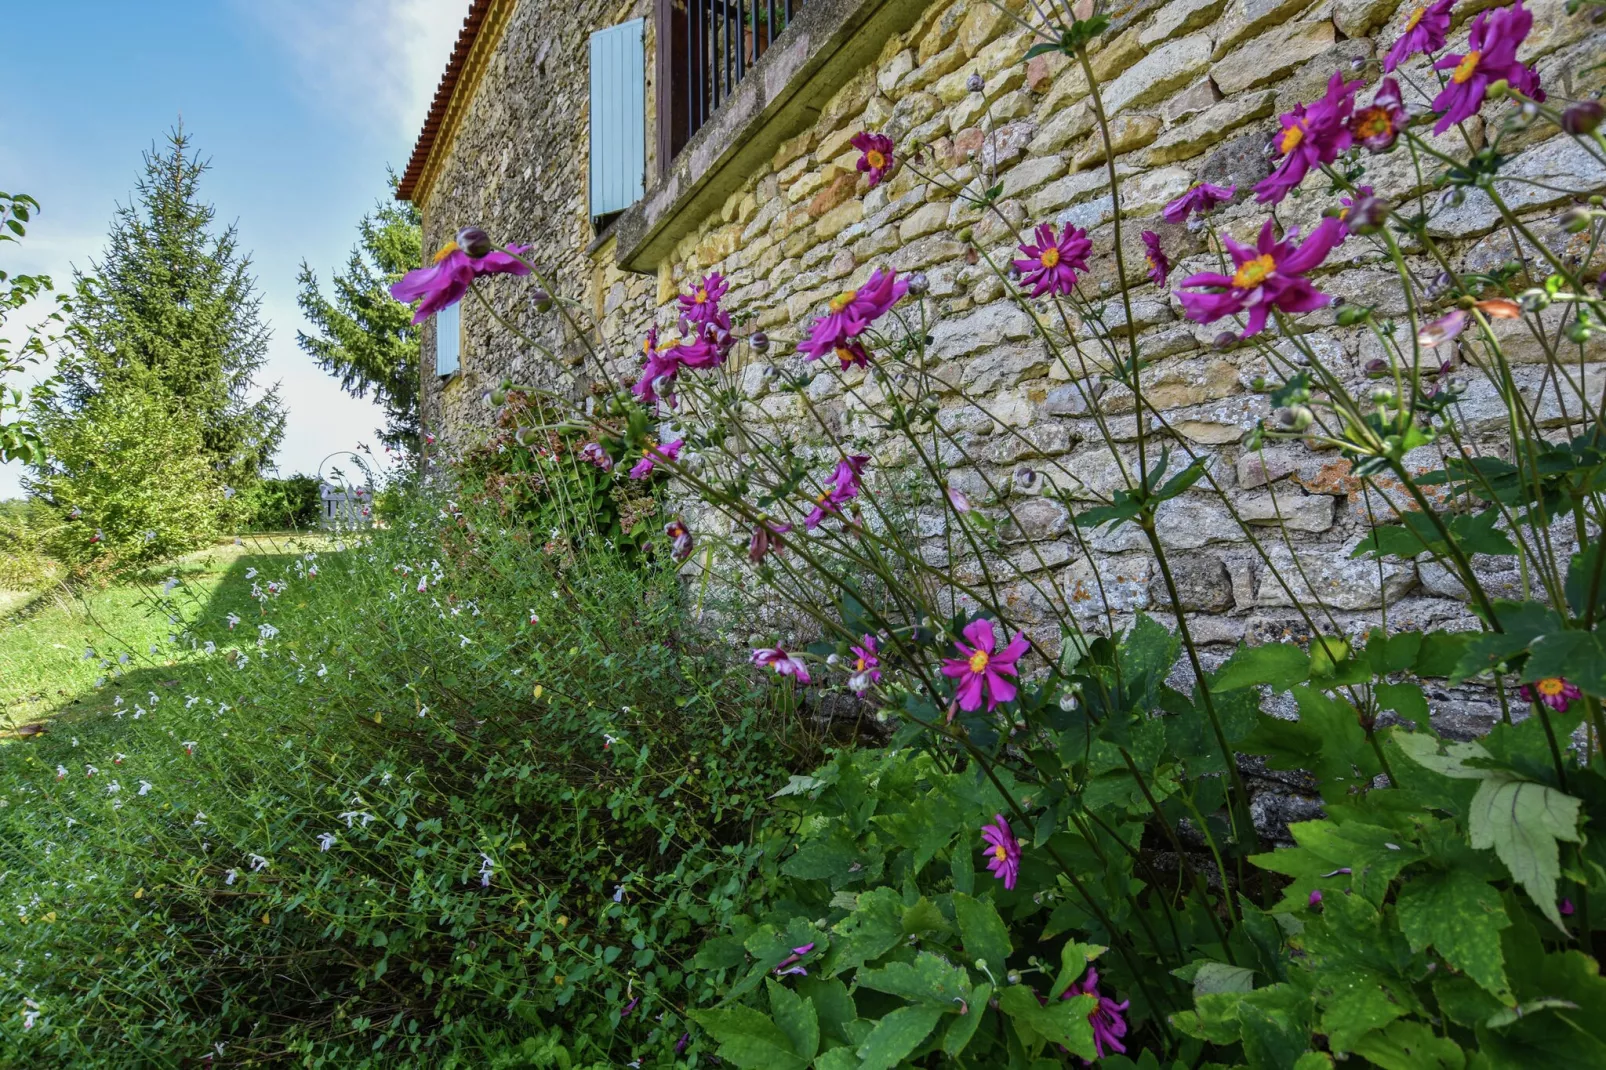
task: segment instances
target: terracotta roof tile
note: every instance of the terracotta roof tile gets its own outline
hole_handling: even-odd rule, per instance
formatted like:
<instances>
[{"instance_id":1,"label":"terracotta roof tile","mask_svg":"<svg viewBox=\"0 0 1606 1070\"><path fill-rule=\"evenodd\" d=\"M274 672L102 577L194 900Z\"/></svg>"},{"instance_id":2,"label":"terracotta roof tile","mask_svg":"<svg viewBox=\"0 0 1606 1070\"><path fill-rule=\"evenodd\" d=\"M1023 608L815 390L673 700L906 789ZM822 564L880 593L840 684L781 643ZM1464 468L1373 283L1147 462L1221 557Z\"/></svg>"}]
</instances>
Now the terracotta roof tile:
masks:
<instances>
[{"instance_id":1,"label":"terracotta roof tile","mask_svg":"<svg viewBox=\"0 0 1606 1070\"><path fill-rule=\"evenodd\" d=\"M495 0L472 0L471 6L434 96L427 117L395 196L400 200L411 200L441 128L458 81L487 15Z\"/></svg>"}]
</instances>

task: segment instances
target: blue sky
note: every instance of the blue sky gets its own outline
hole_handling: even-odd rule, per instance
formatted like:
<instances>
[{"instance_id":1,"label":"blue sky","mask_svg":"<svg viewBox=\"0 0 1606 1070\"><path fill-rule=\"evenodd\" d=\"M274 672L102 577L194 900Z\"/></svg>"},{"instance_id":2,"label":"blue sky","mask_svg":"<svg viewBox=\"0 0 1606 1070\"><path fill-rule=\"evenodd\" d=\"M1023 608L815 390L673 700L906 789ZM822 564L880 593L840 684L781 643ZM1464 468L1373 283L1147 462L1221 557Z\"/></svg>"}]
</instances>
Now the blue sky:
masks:
<instances>
[{"instance_id":1,"label":"blue sky","mask_svg":"<svg viewBox=\"0 0 1606 1070\"><path fill-rule=\"evenodd\" d=\"M281 382L289 424L277 460L280 472L313 471L324 456L372 438L383 417L371 403L350 398L296 346L296 330L306 326L295 304L297 266L305 258L325 281L354 245L356 222L385 191L385 167L403 168L470 0L52 0L10 20L10 46L0 72L0 189L33 194L44 208L22 246L0 245L0 269L50 273L60 283L101 253L116 204L129 202L144 151L180 119L213 169L203 182L202 195L216 207L219 222L237 224L242 248L250 252L272 340L263 382ZM18 494L17 465L0 466L0 499Z\"/></svg>"}]
</instances>

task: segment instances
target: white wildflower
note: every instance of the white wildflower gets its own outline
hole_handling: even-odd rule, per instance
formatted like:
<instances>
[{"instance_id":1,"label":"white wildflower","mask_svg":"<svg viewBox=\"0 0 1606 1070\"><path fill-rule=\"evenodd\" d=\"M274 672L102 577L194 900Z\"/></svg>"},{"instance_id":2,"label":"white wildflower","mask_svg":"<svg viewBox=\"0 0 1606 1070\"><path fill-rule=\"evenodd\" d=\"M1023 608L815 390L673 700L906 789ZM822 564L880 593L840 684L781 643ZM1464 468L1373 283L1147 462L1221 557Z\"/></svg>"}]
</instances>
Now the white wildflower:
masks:
<instances>
[{"instance_id":1,"label":"white wildflower","mask_svg":"<svg viewBox=\"0 0 1606 1070\"><path fill-rule=\"evenodd\" d=\"M258 854L248 854L248 861L253 872L259 872L268 868L269 863L266 858Z\"/></svg>"},{"instance_id":2,"label":"white wildflower","mask_svg":"<svg viewBox=\"0 0 1606 1070\"><path fill-rule=\"evenodd\" d=\"M321 834L317 837L320 847L320 852L327 852L333 846L337 839L337 834L326 832Z\"/></svg>"}]
</instances>

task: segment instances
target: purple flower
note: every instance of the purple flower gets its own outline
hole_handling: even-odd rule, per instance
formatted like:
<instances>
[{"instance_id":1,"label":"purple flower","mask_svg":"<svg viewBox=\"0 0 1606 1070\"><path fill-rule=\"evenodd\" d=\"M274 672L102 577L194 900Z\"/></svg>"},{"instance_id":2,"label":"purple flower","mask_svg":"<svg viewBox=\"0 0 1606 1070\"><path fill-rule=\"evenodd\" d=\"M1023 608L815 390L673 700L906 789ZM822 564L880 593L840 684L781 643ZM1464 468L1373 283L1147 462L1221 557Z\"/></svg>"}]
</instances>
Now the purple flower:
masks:
<instances>
[{"instance_id":1,"label":"purple flower","mask_svg":"<svg viewBox=\"0 0 1606 1070\"><path fill-rule=\"evenodd\" d=\"M1244 338L1263 330L1272 308L1291 313L1303 313L1327 306L1332 298L1317 291L1302 275L1318 266L1332 249L1344 239L1343 224L1329 217L1299 246L1292 244L1298 235L1293 231L1284 242L1274 239L1272 219L1265 222L1255 247L1244 247L1229 236L1223 237L1237 270L1231 276L1202 272L1182 280L1181 287L1205 287L1210 292L1191 292L1185 288L1175 292L1189 318L1206 324L1222 317L1248 311L1248 322Z\"/></svg>"},{"instance_id":2,"label":"purple flower","mask_svg":"<svg viewBox=\"0 0 1606 1070\"><path fill-rule=\"evenodd\" d=\"M862 697L874 683L878 683L881 678L878 642L874 635L867 634L862 637L862 646L850 646L850 651L856 656L853 665L853 674L848 681L849 688Z\"/></svg>"},{"instance_id":3,"label":"purple flower","mask_svg":"<svg viewBox=\"0 0 1606 1070\"><path fill-rule=\"evenodd\" d=\"M452 240L435 254L431 266L410 271L389 288L393 297L404 304L423 298L411 322L416 325L434 313L461 300L474 280L483 275L495 274L528 275L531 269L517 258L530 250L533 246L510 244L504 250L494 250L481 257L471 257Z\"/></svg>"},{"instance_id":4,"label":"purple flower","mask_svg":"<svg viewBox=\"0 0 1606 1070\"><path fill-rule=\"evenodd\" d=\"M674 1049L677 1056L683 1055L688 1047L691 1038L689 1032L684 1032L676 1043Z\"/></svg>"},{"instance_id":5,"label":"purple flower","mask_svg":"<svg viewBox=\"0 0 1606 1070\"><path fill-rule=\"evenodd\" d=\"M1560 903L1559 911L1564 916L1570 916L1574 914L1575 910L1574 905L1569 898L1563 898Z\"/></svg>"},{"instance_id":6,"label":"purple flower","mask_svg":"<svg viewBox=\"0 0 1606 1070\"><path fill-rule=\"evenodd\" d=\"M967 495L958 488L950 485L945 488L946 495L950 504L958 514L967 514L972 511L973 507Z\"/></svg>"},{"instance_id":7,"label":"purple flower","mask_svg":"<svg viewBox=\"0 0 1606 1070\"><path fill-rule=\"evenodd\" d=\"M817 497L814 508L804 520L806 529L812 530L825 520L828 515L840 513L840 506L857 496L861 487L860 479L863 468L871 458L863 455L852 455L839 462L831 480L831 486Z\"/></svg>"},{"instance_id":8,"label":"purple flower","mask_svg":"<svg viewBox=\"0 0 1606 1070\"><path fill-rule=\"evenodd\" d=\"M1090 966L1081 982L1072 984L1060 998L1067 999L1082 995L1093 995L1098 997L1097 1003L1088 1016L1093 1029L1095 1046L1098 1058L1102 1058L1107 1054L1106 1048L1123 1054L1127 1051L1120 1039L1126 1035L1128 1027L1121 1013L1128 1009L1129 1001L1116 1002L1111 998L1102 996L1098 991L1098 973Z\"/></svg>"},{"instance_id":9,"label":"purple flower","mask_svg":"<svg viewBox=\"0 0 1606 1070\"><path fill-rule=\"evenodd\" d=\"M1582 698L1582 692L1578 687L1562 677L1541 678L1531 684L1523 684L1518 691L1524 700L1533 703L1540 703L1559 712L1564 712L1572 702Z\"/></svg>"},{"instance_id":10,"label":"purple flower","mask_svg":"<svg viewBox=\"0 0 1606 1070\"><path fill-rule=\"evenodd\" d=\"M829 300L827 314L815 320L811 326L809 337L797 347L809 361L817 359L844 346L847 341L861 334L877 319L886 313L907 291L909 284L896 278L896 273L877 268L862 286L844 292Z\"/></svg>"},{"instance_id":11,"label":"purple flower","mask_svg":"<svg viewBox=\"0 0 1606 1070\"><path fill-rule=\"evenodd\" d=\"M720 273L714 272L705 276L701 283L693 293L678 295L682 317L690 323L699 324L711 321L719 310L718 303L728 290L728 282Z\"/></svg>"},{"instance_id":12,"label":"purple flower","mask_svg":"<svg viewBox=\"0 0 1606 1070\"><path fill-rule=\"evenodd\" d=\"M1514 89L1537 101L1546 100L1546 94L1539 86L1537 74L1516 60L1516 51L1531 30L1533 17L1519 1L1510 7L1483 11L1476 17L1470 33L1467 53L1446 55L1434 64L1435 69L1452 71L1448 83L1432 103L1432 109L1443 113L1433 129L1436 136L1476 113L1482 105L1489 84L1503 79Z\"/></svg>"},{"instance_id":13,"label":"purple flower","mask_svg":"<svg viewBox=\"0 0 1606 1070\"><path fill-rule=\"evenodd\" d=\"M1353 106L1355 93L1362 84L1360 80L1346 82L1341 72L1334 72L1324 97L1308 106L1301 104L1280 116L1281 130L1274 143L1283 160L1274 173L1256 185L1257 201L1279 204L1300 182L1312 167L1333 162L1353 142L1347 123Z\"/></svg>"},{"instance_id":14,"label":"purple flower","mask_svg":"<svg viewBox=\"0 0 1606 1070\"><path fill-rule=\"evenodd\" d=\"M600 469L607 472L613 465L612 458L599 442L587 442L579 452L580 456Z\"/></svg>"},{"instance_id":15,"label":"purple flower","mask_svg":"<svg viewBox=\"0 0 1606 1070\"><path fill-rule=\"evenodd\" d=\"M1349 130L1353 139L1371 152L1381 152L1391 147L1408 122L1397 81L1392 78L1384 78L1375 93L1371 104L1355 112L1349 123Z\"/></svg>"},{"instance_id":16,"label":"purple flower","mask_svg":"<svg viewBox=\"0 0 1606 1070\"><path fill-rule=\"evenodd\" d=\"M981 833L986 845L987 868L997 878L1002 880L1006 890L1013 890L1017 881L1021 854L1020 844L1014 836L1006 819L1000 814L996 814L993 823L983 826Z\"/></svg>"},{"instance_id":17,"label":"purple flower","mask_svg":"<svg viewBox=\"0 0 1606 1070\"><path fill-rule=\"evenodd\" d=\"M1023 243L1018 247L1025 257L1012 262L1022 274L1021 287L1030 290L1030 296L1039 297L1046 293L1061 295L1072 293L1077 281L1077 271L1088 271L1087 257L1093 247L1084 230L1067 224L1057 238L1051 224L1041 224L1035 229L1036 244Z\"/></svg>"},{"instance_id":18,"label":"purple flower","mask_svg":"<svg viewBox=\"0 0 1606 1070\"><path fill-rule=\"evenodd\" d=\"M996 639L993 621L978 618L965 627L963 634L969 643L954 641L958 657L945 660L941 670L943 675L958 679L956 698L961 709L970 712L979 708L985 698L989 713L1000 704L1010 701L1017 696L1017 686L1005 677L1018 676L1017 660L1029 649L1029 643L1020 632L1002 651L996 650Z\"/></svg>"},{"instance_id":19,"label":"purple flower","mask_svg":"<svg viewBox=\"0 0 1606 1070\"><path fill-rule=\"evenodd\" d=\"M856 165L859 172L868 174L868 186L873 189L892 168L894 160L892 139L886 135L861 131L850 138L850 144L862 153Z\"/></svg>"},{"instance_id":20,"label":"purple flower","mask_svg":"<svg viewBox=\"0 0 1606 1070\"><path fill-rule=\"evenodd\" d=\"M845 340L832 351L839 360L841 370L845 371L851 367L867 367L869 363L869 355L861 343Z\"/></svg>"},{"instance_id":21,"label":"purple flower","mask_svg":"<svg viewBox=\"0 0 1606 1070\"><path fill-rule=\"evenodd\" d=\"M749 545L749 558L752 563L759 563L769 552L778 552L784 549L783 534L791 531L791 525L773 521L766 518L759 521L755 526Z\"/></svg>"},{"instance_id":22,"label":"purple flower","mask_svg":"<svg viewBox=\"0 0 1606 1070\"><path fill-rule=\"evenodd\" d=\"M1184 223L1190 214L1207 214L1218 205L1230 201L1236 192L1236 186L1218 186L1203 182L1199 182L1190 187L1184 194L1166 205L1161 215L1168 223L1179 224Z\"/></svg>"},{"instance_id":23,"label":"purple flower","mask_svg":"<svg viewBox=\"0 0 1606 1070\"><path fill-rule=\"evenodd\" d=\"M774 967L772 972L778 976L798 975L807 976L808 970L804 967L796 964L814 949L815 944L811 942L801 946L793 948L790 954ZM808 682L805 675L803 682Z\"/></svg>"},{"instance_id":24,"label":"purple flower","mask_svg":"<svg viewBox=\"0 0 1606 1070\"><path fill-rule=\"evenodd\" d=\"M1424 348L1433 348L1458 336L1464 329L1469 319L1467 312L1460 309L1455 309L1445 315L1425 325L1419 330L1417 338L1418 344Z\"/></svg>"},{"instance_id":25,"label":"purple flower","mask_svg":"<svg viewBox=\"0 0 1606 1070\"><path fill-rule=\"evenodd\" d=\"M643 479L650 475L659 461L677 461L684 440L676 440L661 446L654 444L649 445L642 450L642 457L630 470L628 474L631 479Z\"/></svg>"},{"instance_id":26,"label":"purple flower","mask_svg":"<svg viewBox=\"0 0 1606 1070\"><path fill-rule=\"evenodd\" d=\"M1319 905L1323 899L1322 891L1313 889L1309 894L1308 899L1308 906L1313 908Z\"/></svg>"},{"instance_id":27,"label":"purple flower","mask_svg":"<svg viewBox=\"0 0 1606 1070\"><path fill-rule=\"evenodd\" d=\"M629 1017L636 1009L640 1001L640 997L633 997L624 1007L621 1012L621 1018Z\"/></svg>"},{"instance_id":28,"label":"purple flower","mask_svg":"<svg viewBox=\"0 0 1606 1070\"><path fill-rule=\"evenodd\" d=\"M1171 264L1163 249L1158 234L1146 229L1141 235L1150 269L1146 276L1158 287L1165 288Z\"/></svg>"},{"instance_id":29,"label":"purple flower","mask_svg":"<svg viewBox=\"0 0 1606 1070\"><path fill-rule=\"evenodd\" d=\"M779 646L772 648L753 650L751 657L752 663L757 666L774 669L777 674L784 676L794 676L801 684L810 684L811 680L806 665L802 659L788 653Z\"/></svg>"},{"instance_id":30,"label":"purple flower","mask_svg":"<svg viewBox=\"0 0 1606 1070\"><path fill-rule=\"evenodd\" d=\"M1402 31L1389 50L1384 60L1383 71L1390 72L1412 55L1436 51L1445 44L1450 23L1450 10L1456 0L1438 0L1430 6L1417 6L1410 13Z\"/></svg>"},{"instance_id":31,"label":"purple flower","mask_svg":"<svg viewBox=\"0 0 1606 1070\"><path fill-rule=\"evenodd\" d=\"M665 535L672 539L672 558L677 561L681 561L690 555L694 547L693 536L680 517L676 517L664 526Z\"/></svg>"}]
</instances>

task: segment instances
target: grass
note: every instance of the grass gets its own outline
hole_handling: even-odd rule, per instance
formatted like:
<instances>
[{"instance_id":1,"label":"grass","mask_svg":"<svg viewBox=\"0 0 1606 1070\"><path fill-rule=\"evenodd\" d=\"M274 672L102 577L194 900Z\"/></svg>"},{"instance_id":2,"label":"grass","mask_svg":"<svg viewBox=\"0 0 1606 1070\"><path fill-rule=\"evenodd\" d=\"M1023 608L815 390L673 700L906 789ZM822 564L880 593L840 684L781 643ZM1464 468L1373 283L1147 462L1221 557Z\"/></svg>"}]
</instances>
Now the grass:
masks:
<instances>
[{"instance_id":1,"label":"grass","mask_svg":"<svg viewBox=\"0 0 1606 1070\"><path fill-rule=\"evenodd\" d=\"M196 552L133 577L130 581L99 590L70 590L62 585L39 592L0 591L0 728L68 714L78 715L110 706L119 690L119 678L124 668L173 666L176 652L168 638L179 630L154 604L163 584L171 575L183 581L175 595L184 624L194 621L205 607L215 617L233 611L247 621L257 612L247 574L253 567L265 572L298 553L326 548L331 540L316 534L246 535ZM85 658L89 648L98 656Z\"/></svg>"}]
</instances>

